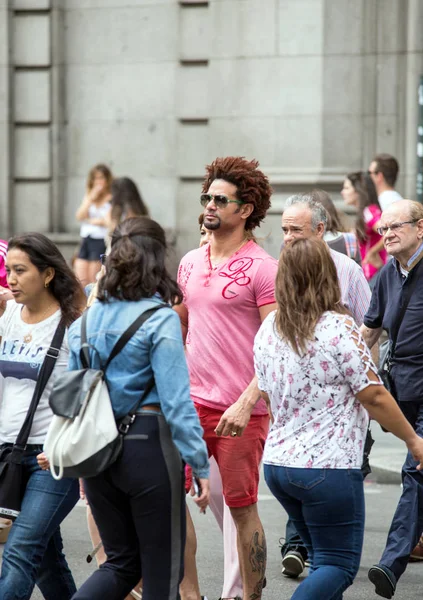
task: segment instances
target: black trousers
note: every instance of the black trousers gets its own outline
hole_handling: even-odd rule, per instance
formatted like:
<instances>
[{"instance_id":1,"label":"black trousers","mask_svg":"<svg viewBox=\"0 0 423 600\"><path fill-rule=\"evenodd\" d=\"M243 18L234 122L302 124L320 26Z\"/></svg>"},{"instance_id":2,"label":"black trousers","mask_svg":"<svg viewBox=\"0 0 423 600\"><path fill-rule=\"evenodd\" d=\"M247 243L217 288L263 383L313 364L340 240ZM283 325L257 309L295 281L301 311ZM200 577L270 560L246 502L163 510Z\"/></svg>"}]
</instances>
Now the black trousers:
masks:
<instances>
[{"instance_id":1,"label":"black trousers","mask_svg":"<svg viewBox=\"0 0 423 600\"><path fill-rule=\"evenodd\" d=\"M380 563L390 569L398 580L404 572L408 564L409 557L423 532L423 473L417 470L417 463L408 451L402 470L402 480L403 486L402 493L395 512L389 532L385 549L381 558ZM399 407L418 435L423 438L423 404L412 402L399 402Z\"/></svg>"},{"instance_id":2,"label":"black trousers","mask_svg":"<svg viewBox=\"0 0 423 600\"><path fill-rule=\"evenodd\" d=\"M151 412L145 412L137 417L125 439L123 453L111 467L98 476L84 480L86 494L106 552L107 560L82 586L74 596L73 600L122 600L143 577L143 600L179 600L179 584L183 577L183 560L186 529L185 514L184 465L172 440L169 428L162 415Z\"/></svg>"}]
</instances>

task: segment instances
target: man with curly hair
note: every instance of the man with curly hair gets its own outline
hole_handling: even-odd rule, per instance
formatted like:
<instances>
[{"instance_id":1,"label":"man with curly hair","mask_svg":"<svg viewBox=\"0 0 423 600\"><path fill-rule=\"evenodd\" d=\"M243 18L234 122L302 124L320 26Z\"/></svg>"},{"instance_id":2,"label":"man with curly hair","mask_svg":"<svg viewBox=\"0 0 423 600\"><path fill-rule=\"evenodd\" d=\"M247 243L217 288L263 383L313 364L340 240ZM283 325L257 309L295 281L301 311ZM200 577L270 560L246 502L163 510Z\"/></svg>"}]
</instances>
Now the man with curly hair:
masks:
<instances>
[{"instance_id":1,"label":"man with curly hair","mask_svg":"<svg viewBox=\"0 0 423 600\"><path fill-rule=\"evenodd\" d=\"M270 205L271 188L267 177L259 170L257 160L248 161L242 157L218 158L207 167L200 201L204 209L204 227L213 232L210 243L188 253L182 260L179 268L178 279L184 295L184 304L177 307L186 337L186 351L191 383L191 394L199 415L209 452L216 460L221 474L224 497L237 527L237 543L243 586L243 600L260 600L264 581L266 561L266 540L257 509L259 469L269 424L267 408L258 390L253 361L253 341L262 321L276 307L274 294L277 261L266 253L252 238L251 231L262 222Z\"/></svg>"}]
</instances>

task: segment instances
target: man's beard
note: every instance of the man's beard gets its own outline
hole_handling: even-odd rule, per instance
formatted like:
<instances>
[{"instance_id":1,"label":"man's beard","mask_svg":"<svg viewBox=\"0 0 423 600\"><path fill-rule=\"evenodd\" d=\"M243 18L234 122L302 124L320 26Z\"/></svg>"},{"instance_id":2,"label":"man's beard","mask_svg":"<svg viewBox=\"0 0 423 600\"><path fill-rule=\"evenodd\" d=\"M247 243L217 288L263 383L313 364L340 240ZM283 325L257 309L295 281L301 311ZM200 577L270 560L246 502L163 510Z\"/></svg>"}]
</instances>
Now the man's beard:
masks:
<instances>
[{"instance_id":1,"label":"man's beard","mask_svg":"<svg viewBox=\"0 0 423 600\"><path fill-rule=\"evenodd\" d=\"M203 224L206 229L212 231L219 229L221 225L221 222L219 218L217 217L214 218L217 220L210 222L204 220Z\"/></svg>"}]
</instances>

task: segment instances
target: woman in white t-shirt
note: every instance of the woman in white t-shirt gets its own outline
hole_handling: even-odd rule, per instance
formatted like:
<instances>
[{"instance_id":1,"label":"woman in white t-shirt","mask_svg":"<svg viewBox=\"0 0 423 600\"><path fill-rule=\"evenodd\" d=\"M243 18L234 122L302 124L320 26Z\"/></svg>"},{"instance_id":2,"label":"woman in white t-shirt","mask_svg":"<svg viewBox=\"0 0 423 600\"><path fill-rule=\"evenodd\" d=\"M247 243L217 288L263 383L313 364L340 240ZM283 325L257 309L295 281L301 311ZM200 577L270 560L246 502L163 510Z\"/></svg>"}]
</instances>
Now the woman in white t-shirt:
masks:
<instances>
[{"instance_id":1,"label":"woman in white t-shirt","mask_svg":"<svg viewBox=\"0 0 423 600\"><path fill-rule=\"evenodd\" d=\"M323 598L327 600L341 600L344 592L352 583L359 567L364 533L364 505L363 478L360 470L369 417L368 413L387 429L404 441L417 460L423 463L423 440L418 437L387 390L382 385L368 350L353 320L342 305L336 270L326 244L322 240L297 239L283 249L280 257L276 285L277 310L265 319L256 337L254 348L256 374L264 397L270 404L274 419L266 442L263 461L266 481L272 492L286 510L307 547L311 563L310 575L298 587L292 597L296 600Z\"/></svg>"},{"instance_id":2,"label":"woman in white t-shirt","mask_svg":"<svg viewBox=\"0 0 423 600\"><path fill-rule=\"evenodd\" d=\"M39 371L60 320L68 327L80 315L85 299L82 288L56 246L42 234L33 233L14 237L9 242L6 264L7 281L14 299L0 302L0 448L10 446L15 442L31 402ZM77 502L79 493L77 480L67 479L57 481L52 478L42 454L43 444L52 415L49 400L55 374L67 367L69 351L66 336L53 371L38 404L23 460L26 484L20 513L13 525L3 552L0 580L0 599L5 600L14 599L29 600L36 583L46 600L69 600L76 591L75 584L62 550L63 546L59 525Z\"/></svg>"},{"instance_id":3,"label":"woman in white t-shirt","mask_svg":"<svg viewBox=\"0 0 423 600\"><path fill-rule=\"evenodd\" d=\"M106 165L98 164L91 169L88 175L86 193L82 203L76 213L77 220L81 222L80 234L81 242L77 257L74 264L75 273L83 286L95 282L97 273L100 269L100 256L106 252L105 240L107 233L111 203L111 186L113 178L110 170Z\"/></svg>"}]
</instances>

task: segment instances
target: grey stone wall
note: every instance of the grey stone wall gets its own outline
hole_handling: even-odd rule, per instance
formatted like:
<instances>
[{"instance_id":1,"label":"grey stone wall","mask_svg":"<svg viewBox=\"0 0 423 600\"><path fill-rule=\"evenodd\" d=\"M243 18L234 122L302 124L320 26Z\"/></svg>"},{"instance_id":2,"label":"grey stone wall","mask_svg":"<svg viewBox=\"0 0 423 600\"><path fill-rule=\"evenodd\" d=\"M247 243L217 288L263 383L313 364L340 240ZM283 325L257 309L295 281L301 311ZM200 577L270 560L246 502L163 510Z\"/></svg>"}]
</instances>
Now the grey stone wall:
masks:
<instances>
[{"instance_id":1,"label":"grey stone wall","mask_svg":"<svg viewBox=\"0 0 423 600\"><path fill-rule=\"evenodd\" d=\"M417 102L418 79L423 70L423 3L419 0L212 0L208 1L141 0L0 0L0 236L31 228L44 231L71 247L79 231L73 215L82 197L88 169L96 162L108 162L116 175L128 175L137 181L155 219L175 234L177 256L198 244L198 198L205 164L219 155L239 154L259 159L275 190L272 211L258 233L269 250L276 255L280 244L280 215L286 195L318 185L338 195L345 173L367 166L374 152L392 152L402 164L398 190L411 197L415 194Z\"/></svg>"}]
</instances>

